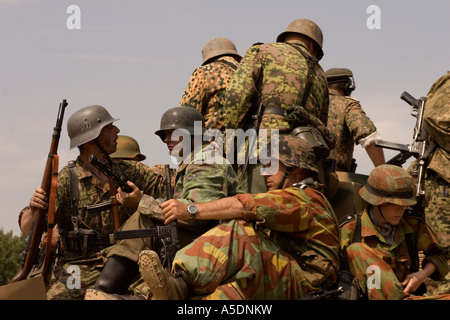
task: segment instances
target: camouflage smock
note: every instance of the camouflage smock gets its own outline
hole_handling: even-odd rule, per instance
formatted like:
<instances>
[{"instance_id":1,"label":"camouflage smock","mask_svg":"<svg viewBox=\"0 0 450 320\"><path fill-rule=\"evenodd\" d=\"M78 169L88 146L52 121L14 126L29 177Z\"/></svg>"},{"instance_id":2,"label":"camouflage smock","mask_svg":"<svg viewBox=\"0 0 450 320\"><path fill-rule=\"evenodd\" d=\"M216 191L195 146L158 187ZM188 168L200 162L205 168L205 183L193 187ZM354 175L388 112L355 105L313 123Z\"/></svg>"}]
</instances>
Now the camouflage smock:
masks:
<instances>
[{"instance_id":1,"label":"camouflage smock","mask_svg":"<svg viewBox=\"0 0 450 320\"><path fill-rule=\"evenodd\" d=\"M424 121L431 139L435 141L437 146L430 158L425 174L424 189L425 193L422 204L427 222L437 234L442 243L450 248L450 71L437 79L428 92L424 113ZM440 294L450 294L450 274L448 274L445 281L438 283L428 283L429 287L436 287L435 293Z\"/></svg>"},{"instance_id":2,"label":"camouflage smock","mask_svg":"<svg viewBox=\"0 0 450 320\"><path fill-rule=\"evenodd\" d=\"M335 159L338 171L350 171L354 149L354 145L359 143L361 139L365 138L376 131L375 125L366 114L358 101L350 97L340 95L336 90L330 89L329 93L330 101L329 106L327 127L337 135L336 147L331 150L329 157Z\"/></svg>"},{"instance_id":3,"label":"camouflage smock","mask_svg":"<svg viewBox=\"0 0 450 320\"><path fill-rule=\"evenodd\" d=\"M83 256L82 250L76 247L77 242L81 248L83 241L82 235L78 241L68 237L68 233L73 231L74 227L71 220L73 213L71 209L70 180L70 173L67 165L58 173L56 199L55 218L62 241L63 251L63 257L59 259L59 263L54 271L56 280L47 293L48 299L83 299L85 289L94 285L100 270L106 260L106 253L112 246L109 241L109 236L114 230L114 218L112 213L111 206L100 211L88 211L87 206L108 202L111 198L109 184L103 185L97 177L93 175L85 162L79 156L76 160L76 168L78 179L78 198L77 211L78 228L96 231L95 234L101 241L91 242L94 237L90 237L88 252ZM140 188L145 193L160 197L165 197L164 176L158 174L149 167L139 162L120 160L113 163L113 170L117 173L121 172L118 165L123 169L126 176ZM68 290L67 283L70 276L68 266L77 265L80 270L81 288ZM131 215L130 209L119 205L119 216L121 224Z\"/></svg>"},{"instance_id":4,"label":"camouflage smock","mask_svg":"<svg viewBox=\"0 0 450 320\"><path fill-rule=\"evenodd\" d=\"M176 174L173 198L178 200L186 204L199 203L215 200L245 192L238 182L236 174L229 162L219 154L215 153L208 153L212 150L210 145L204 145L202 149L197 152L193 153L188 157L191 160L180 163ZM191 242L191 241L217 223L216 221L209 222L204 220L189 220L188 222L178 221L180 242L182 246ZM159 204L166 200L144 195L141 200L136 214L148 217L162 223L164 220ZM140 252L143 248L139 248L134 255L136 262ZM127 228L136 229L140 226L130 227L127 222ZM209 159L207 163L205 159Z\"/></svg>"},{"instance_id":5,"label":"camouflage smock","mask_svg":"<svg viewBox=\"0 0 450 320\"><path fill-rule=\"evenodd\" d=\"M227 129L243 128L244 130L250 127L252 123L252 116L256 114L257 107L261 103L265 106L277 106L285 109L294 105L300 105L302 100L307 78L308 68L306 59L290 44L281 42L268 44L257 44L248 49L225 92L225 124ZM327 82L323 71L318 63L313 71L313 78L310 91L304 107L308 113L321 120L325 126L327 122L329 97ZM272 114L265 114L262 119L260 128L279 129L281 133L289 132L296 127L286 121L284 116ZM309 54L305 46L299 42L293 42L295 46L300 47L308 56Z\"/></svg>"},{"instance_id":6,"label":"camouflage smock","mask_svg":"<svg viewBox=\"0 0 450 320\"><path fill-rule=\"evenodd\" d=\"M194 293L200 297L215 292L208 298L221 299L297 299L312 291L317 290L327 279L336 280L339 266L339 230L333 210L324 196L313 188L307 187L303 189L296 187L291 187L281 190L276 190L260 194L240 194L235 196L243 205L245 219L226 220L199 237L193 243L177 252L174 262L174 271L182 269L188 272L194 286ZM326 267L323 275L313 272L280 247L281 237L295 246L291 249L301 252L302 258L325 262ZM221 285L220 291L215 289Z\"/></svg>"},{"instance_id":7,"label":"camouflage smock","mask_svg":"<svg viewBox=\"0 0 450 320\"><path fill-rule=\"evenodd\" d=\"M442 279L448 272L447 262L448 253L438 241L435 233L420 219L414 216L405 214L398 224L392 245L390 245L377 229L368 214L369 206L364 211L361 217L361 235L362 243L352 243L355 232L356 224L355 219L341 225L340 231L341 241L341 248L344 258L348 264L349 270L357 279L363 292L367 293L370 300L400 300L406 297L401 284L409 273L412 262L408 251L406 239L407 234L412 234L412 243L415 243L417 252L423 250L425 257L421 264L423 266L428 262L434 263L437 269L430 277L436 279ZM375 285L370 288L365 284L374 271L367 268L374 265L380 268L379 286Z\"/></svg>"},{"instance_id":8,"label":"camouflage smock","mask_svg":"<svg viewBox=\"0 0 450 320\"><path fill-rule=\"evenodd\" d=\"M225 130L224 117L224 112L223 107L225 96L224 98L225 89L229 83L236 69L226 63L229 63L237 67L238 63L232 56L224 56L217 60L194 69L179 105L180 107L187 106L195 108L204 116L205 126L206 129L214 128L220 130Z\"/></svg>"}]
</instances>

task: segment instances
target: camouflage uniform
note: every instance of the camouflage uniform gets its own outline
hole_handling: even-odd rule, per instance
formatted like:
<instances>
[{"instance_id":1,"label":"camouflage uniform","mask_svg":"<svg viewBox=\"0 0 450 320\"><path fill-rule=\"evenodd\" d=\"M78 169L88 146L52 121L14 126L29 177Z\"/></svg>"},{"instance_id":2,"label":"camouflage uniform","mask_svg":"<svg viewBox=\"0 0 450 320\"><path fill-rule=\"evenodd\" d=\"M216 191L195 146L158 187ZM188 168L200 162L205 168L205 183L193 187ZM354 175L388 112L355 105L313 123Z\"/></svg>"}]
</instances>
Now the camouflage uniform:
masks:
<instances>
[{"instance_id":1,"label":"camouflage uniform","mask_svg":"<svg viewBox=\"0 0 450 320\"><path fill-rule=\"evenodd\" d=\"M266 107L274 106L286 109L296 105L300 105L303 98L303 94L306 83L308 68L307 61L294 47L298 47L309 55L307 48L301 42L296 42L292 45L282 42L267 44L256 44L248 49L225 92L225 124L227 129L241 128L246 129L250 127L252 122L252 115L256 114L256 108L261 103ZM325 124L327 123L329 98L327 82L323 71L318 63L313 71L311 89L304 108L312 115L318 118ZM284 116L273 114L264 114L260 128L279 129L281 133L289 133L294 127L286 121Z\"/></svg>"},{"instance_id":2,"label":"camouflage uniform","mask_svg":"<svg viewBox=\"0 0 450 320\"><path fill-rule=\"evenodd\" d=\"M241 194L235 196L243 204L246 220L236 219L223 222L198 238L193 243L177 252L172 270L185 270L193 281L195 295L202 296L210 294L220 285L229 284L213 294L213 299L299 299L304 295L336 280L339 267L339 233L336 218L330 205L324 196L315 189L317 183L311 183L303 188L294 187L257 194ZM309 264L319 262L315 267L319 267L320 272Z\"/></svg>"},{"instance_id":3,"label":"camouflage uniform","mask_svg":"<svg viewBox=\"0 0 450 320\"><path fill-rule=\"evenodd\" d=\"M224 96L225 90L230 81L235 69L230 64L237 67L238 61L234 58L230 56L223 56L217 60L203 65L195 69L192 74L179 105L180 107L187 106L197 109L204 117L206 129L214 128L223 131L225 128L223 104L224 106Z\"/></svg>"},{"instance_id":4,"label":"camouflage uniform","mask_svg":"<svg viewBox=\"0 0 450 320\"><path fill-rule=\"evenodd\" d=\"M262 116L259 128L264 129L278 129L280 134L288 133L300 125L317 125L308 122L302 117L297 115L298 109L302 109L319 122L326 126L328 114L328 106L329 102L327 82L323 70L318 63L314 64L310 90L304 106L301 106L307 81L308 69L308 63L306 59L296 48L298 48L312 58L305 45L300 42L294 42L290 44L283 42L266 44L256 44L248 49L225 92L225 125L227 129L235 129L240 128L245 131L253 126L252 116L257 114L257 108L261 103L264 107L265 112ZM241 183L248 192L253 193L267 191L264 181L260 178L258 165L250 164L244 173L239 167L239 175ZM269 112L268 107L274 107L285 111L283 115ZM238 150L240 159L245 159L242 155L245 150Z\"/></svg>"},{"instance_id":5,"label":"camouflage uniform","mask_svg":"<svg viewBox=\"0 0 450 320\"><path fill-rule=\"evenodd\" d=\"M328 121L327 125L329 129L335 133L337 137L336 142L336 147L331 150L329 157L336 160L336 170L348 172L350 171L355 144L360 144L362 139L366 138L377 131L374 124L365 113L360 104L359 101L347 96L343 96L333 89L329 89L330 101L328 115Z\"/></svg>"},{"instance_id":6,"label":"camouflage uniform","mask_svg":"<svg viewBox=\"0 0 450 320\"><path fill-rule=\"evenodd\" d=\"M425 194L422 205L424 209L426 221L431 226L445 246L450 247L450 137L450 98L450 72L447 72L433 84L427 96L427 100L424 113L424 121L431 139L435 141L437 145L426 168L424 187ZM446 294L450 293L450 273L444 281L436 283L429 282L428 286L434 294Z\"/></svg>"},{"instance_id":7,"label":"camouflage uniform","mask_svg":"<svg viewBox=\"0 0 450 320\"><path fill-rule=\"evenodd\" d=\"M393 244L389 244L374 224L368 214L369 207L364 210L361 219L361 232L362 242L352 243L356 225L355 219L341 226L341 249L348 262L350 272L357 278L361 288L371 300L400 300L406 297L401 284L410 272L411 260L405 239L408 234L412 234L417 250L423 250L426 257L423 261L422 265L429 261L433 262L438 269L432 276L436 279L441 279L448 273L447 259L442 246L438 245L438 240L434 232L421 220L414 216L404 215L397 228ZM374 287L369 289L366 283L371 274L366 271L371 264L380 267L380 275L379 288Z\"/></svg>"},{"instance_id":8,"label":"camouflage uniform","mask_svg":"<svg viewBox=\"0 0 450 320\"><path fill-rule=\"evenodd\" d=\"M74 214L71 209L70 178L69 169L67 165L58 173L55 217L62 242L62 256L59 260L55 272L56 282L52 284L47 294L49 299L83 299L85 290L93 286L106 259L107 252L112 248L108 237L114 232L114 219L110 205L100 210L88 210L88 206L95 204L100 204L111 200L109 185L103 185L91 172L86 163L78 157L76 161L76 167L78 179L78 200L76 213L79 231L83 229L95 231L95 237L89 237L87 251L83 256L83 234L79 233L78 241L68 235L75 229L72 220ZM113 164L113 170L119 170L118 163L125 169L125 174L132 181L145 193L165 197L165 190L163 182L164 176L158 175L144 164L127 161L119 161ZM68 289L68 279L74 279L66 270L71 265L80 267L81 289ZM123 223L132 213L129 209L119 205L119 214L120 222Z\"/></svg>"},{"instance_id":9,"label":"camouflage uniform","mask_svg":"<svg viewBox=\"0 0 450 320\"><path fill-rule=\"evenodd\" d=\"M215 154L214 160L209 159L206 163L205 156L212 150L210 145L204 145L200 151L190 155L192 161L180 163L176 174L173 198L178 200L186 204L199 203L215 200L245 192L237 180L236 174L234 170L227 160L220 155ZM187 245L191 242L198 236L208 230L211 226L212 222L197 220L193 220L187 222L179 221L179 226L181 246ZM162 212L159 206L165 199L156 199L150 196L144 195L138 207L138 214L150 217L156 220L163 221ZM137 261L140 249L133 254L133 261Z\"/></svg>"},{"instance_id":10,"label":"camouflage uniform","mask_svg":"<svg viewBox=\"0 0 450 320\"><path fill-rule=\"evenodd\" d=\"M356 277L362 290L372 300L400 300L408 297L403 291L402 283L408 274L417 270L411 270L414 262L418 263L418 252L423 251L425 257L422 263L423 267L430 261L436 266L436 270L430 277L437 279L443 278L449 271L447 261L449 252L440 244L436 235L417 212L406 210L398 224L380 223L374 214L373 207L385 204L392 204L406 207L416 204L414 183L412 179L403 168L387 164L376 167L371 173L366 184L359 192L362 198L369 203L360 217L360 229L356 231L357 219L349 219L341 225L340 233L342 254L350 272ZM354 239L357 232L360 236L360 240ZM423 297L412 296L413 299L422 299ZM450 296L438 298L448 299Z\"/></svg>"}]
</instances>

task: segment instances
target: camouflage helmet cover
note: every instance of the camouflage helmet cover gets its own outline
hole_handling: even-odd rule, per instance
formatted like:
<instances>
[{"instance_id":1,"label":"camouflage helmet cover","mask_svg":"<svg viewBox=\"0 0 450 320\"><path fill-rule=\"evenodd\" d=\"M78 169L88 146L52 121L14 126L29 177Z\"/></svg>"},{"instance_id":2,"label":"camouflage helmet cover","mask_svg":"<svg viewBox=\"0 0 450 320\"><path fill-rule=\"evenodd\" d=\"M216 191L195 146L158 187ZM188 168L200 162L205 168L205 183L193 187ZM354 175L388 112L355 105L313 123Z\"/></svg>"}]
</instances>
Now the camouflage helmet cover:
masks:
<instances>
[{"instance_id":1,"label":"camouflage helmet cover","mask_svg":"<svg viewBox=\"0 0 450 320\"><path fill-rule=\"evenodd\" d=\"M202 58L203 62L202 65L206 64L209 60L215 57L223 55L233 55L240 61L242 57L238 53L234 43L230 40L226 38L222 37L217 37L209 40L205 43L202 49Z\"/></svg>"},{"instance_id":2,"label":"camouflage helmet cover","mask_svg":"<svg viewBox=\"0 0 450 320\"><path fill-rule=\"evenodd\" d=\"M317 59L319 60L324 56L323 49L323 34L320 28L317 24L310 20L306 19L295 19L288 25L285 31L279 34L276 40L277 42L281 42L285 41L285 36L290 33L296 33L304 35L310 38L317 44L319 51L317 54Z\"/></svg>"},{"instance_id":3,"label":"camouflage helmet cover","mask_svg":"<svg viewBox=\"0 0 450 320\"><path fill-rule=\"evenodd\" d=\"M141 154L140 147L138 143L134 138L127 136L123 135L119 135L117 141L117 151L110 155L111 158L131 159L135 159L138 161L142 161L146 159L145 155Z\"/></svg>"},{"instance_id":4,"label":"camouflage helmet cover","mask_svg":"<svg viewBox=\"0 0 450 320\"><path fill-rule=\"evenodd\" d=\"M99 105L91 105L81 109L72 114L67 123L67 129L70 140L70 149L74 148L97 138L100 134L102 129L106 126L118 120L112 117L104 107Z\"/></svg>"},{"instance_id":5,"label":"camouflage helmet cover","mask_svg":"<svg viewBox=\"0 0 450 320\"><path fill-rule=\"evenodd\" d=\"M371 171L366 183L359 191L360 195L364 200L373 205L379 205L389 203L398 205L407 206L416 204L415 190L415 186L411 177L404 169L398 166L387 164L378 166Z\"/></svg>"},{"instance_id":6,"label":"camouflage helmet cover","mask_svg":"<svg viewBox=\"0 0 450 320\"><path fill-rule=\"evenodd\" d=\"M163 142L165 138L165 131L170 130L182 129L186 129L192 136L196 133L194 130L195 122L201 122L202 128L200 133L204 133L204 120L203 116L199 111L192 107L187 106L177 107L168 109L161 117L160 125L160 129L154 133L160 137Z\"/></svg>"},{"instance_id":7,"label":"camouflage helmet cover","mask_svg":"<svg viewBox=\"0 0 450 320\"><path fill-rule=\"evenodd\" d=\"M279 157L279 161L283 163L286 167L297 167L303 169L307 169L316 173L318 173L318 169L316 163L316 159L315 154L310 144L305 140L299 137L291 135L279 135L278 146L273 146L269 148L278 147Z\"/></svg>"}]
</instances>

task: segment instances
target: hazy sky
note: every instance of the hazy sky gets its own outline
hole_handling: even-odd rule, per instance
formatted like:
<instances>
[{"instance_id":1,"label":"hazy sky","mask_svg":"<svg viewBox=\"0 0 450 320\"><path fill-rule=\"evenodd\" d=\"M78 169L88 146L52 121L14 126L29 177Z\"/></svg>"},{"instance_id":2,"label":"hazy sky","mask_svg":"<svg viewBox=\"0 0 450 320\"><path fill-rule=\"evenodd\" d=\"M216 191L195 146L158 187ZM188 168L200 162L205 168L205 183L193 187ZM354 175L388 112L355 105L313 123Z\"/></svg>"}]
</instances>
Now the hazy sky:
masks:
<instances>
[{"instance_id":1,"label":"hazy sky","mask_svg":"<svg viewBox=\"0 0 450 320\"><path fill-rule=\"evenodd\" d=\"M324 34L324 58L320 61L324 70L333 67L348 67L355 73L356 89L352 96L359 100L385 140L408 144L412 139L412 130L415 120L410 114L410 107L399 98L405 90L416 97L425 96L433 83L449 69L450 43L448 39L450 2L446 0L412 1L382 1L348 0L344 1L236 0L219 1L211 0L108 1L104 0L0 0L0 105L1 181L0 228L19 234L17 215L28 202L36 186L40 186L59 103L66 98L68 102L59 148L60 168L76 157L78 150L69 150L66 121L77 109L94 104L104 105L119 120L116 124L123 134L137 138L149 165L169 163L166 147L153 132L159 128L160 117L165 110L178 105L191 73L201 62L201 48L208 39L220 36L232 39L241 55L255 42L273 42L293 19L307 18L317 22ZM358 164L357 173L368 174L373 166L362 148L356 145L354 154ZM80 29L72 29L67 26L76 26L74 12L66 9L75 4L80 10ZM388 159L397 153L389 150L385 153ZM368 10L371 5L376 5L380 12Z\"/></svg>"}]
</instances>

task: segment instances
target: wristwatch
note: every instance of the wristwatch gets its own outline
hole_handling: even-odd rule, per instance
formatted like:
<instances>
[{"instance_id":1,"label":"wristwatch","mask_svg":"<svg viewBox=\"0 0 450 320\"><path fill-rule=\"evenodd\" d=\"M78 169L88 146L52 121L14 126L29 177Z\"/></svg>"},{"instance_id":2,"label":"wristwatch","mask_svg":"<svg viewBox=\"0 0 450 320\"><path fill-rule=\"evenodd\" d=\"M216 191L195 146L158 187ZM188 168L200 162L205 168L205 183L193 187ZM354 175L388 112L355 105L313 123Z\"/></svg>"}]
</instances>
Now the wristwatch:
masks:
<instances>
[{"instance_id":1,"label":"wristwatch","mask_svg":"<svg viewBox=\"0 0 450 320\"><path fill-rule=\"evenodd\" d=\"M195 219L198 211L198 208L194 205L189 205L187 209L190 216L190 219Z\"/></svg>"}]
</instances>

